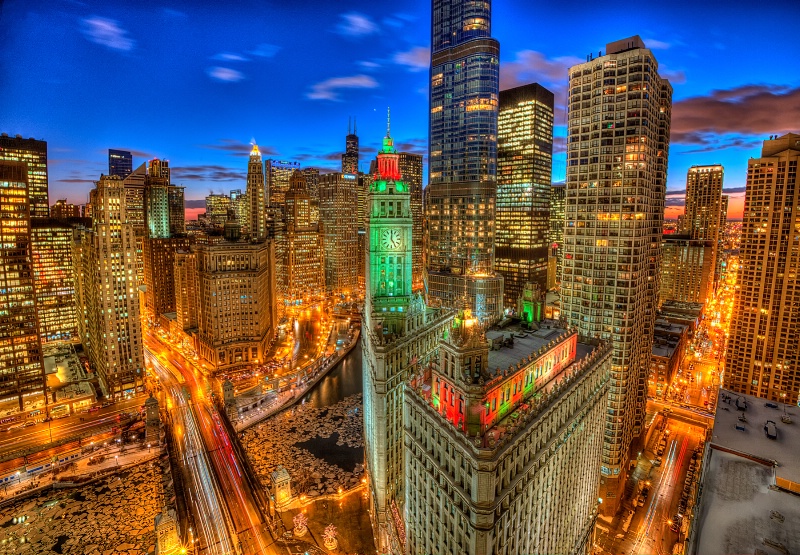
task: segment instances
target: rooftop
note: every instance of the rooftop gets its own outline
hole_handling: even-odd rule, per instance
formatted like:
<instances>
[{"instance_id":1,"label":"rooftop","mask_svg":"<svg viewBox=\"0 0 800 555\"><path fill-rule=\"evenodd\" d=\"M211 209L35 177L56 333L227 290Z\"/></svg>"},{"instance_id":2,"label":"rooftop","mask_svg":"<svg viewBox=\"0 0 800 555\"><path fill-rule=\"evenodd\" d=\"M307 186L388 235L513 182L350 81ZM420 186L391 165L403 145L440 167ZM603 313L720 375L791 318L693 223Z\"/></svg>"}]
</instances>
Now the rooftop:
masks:
<instances>
[{"instance_id":1,"label":"rooftop","mask_svg":"<svg viewBox=\"0 0 800 555\"><path fill-rule=\"evenodd\" d=\"M800 409L795 406L771 402L761 398L720 389L711 443L750 456L776 462L775 476L800 484L800 416ZM766 436L764 426L768 420L774 422L777 429L777 438L773 440ZM781 419L785 410L786 415L791 419L791 423L784 423ZM737 410L737 399L742 407L746 404L746 410ZM743 416L747 421L738 420Z\"/></svg>"},{"instance_id":2,"label":"rooftop","mask_svg":"<svg viewBox=\"0 0 800 555\"><path fill-rule=\"evenodd\" d=\"M500 330L490 330L486 332L486 337L490 344L495 340L513 338L513 345L499 347L496 351L492 348L489 352L488 371L493 377L509 367L516 364L563 335L571 333L568 330L558 327L556 322L543 322L543 326L538 330L524 330L518 326L513 326ZM576 360L580 360L595 347L578 342Z\"/></svg>"}]
</instances>

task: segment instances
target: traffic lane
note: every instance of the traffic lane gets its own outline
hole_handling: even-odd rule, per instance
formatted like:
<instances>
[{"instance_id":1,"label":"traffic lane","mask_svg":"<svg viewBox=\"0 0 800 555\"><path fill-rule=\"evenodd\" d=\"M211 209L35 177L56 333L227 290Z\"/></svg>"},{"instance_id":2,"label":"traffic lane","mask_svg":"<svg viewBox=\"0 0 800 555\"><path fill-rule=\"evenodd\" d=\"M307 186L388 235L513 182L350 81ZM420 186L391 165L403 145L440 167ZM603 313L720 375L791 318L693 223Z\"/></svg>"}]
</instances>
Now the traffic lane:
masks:
<instances>
[{"instance_id":1,"label":"traffic lane","mask_svg":"<svg viewBox=\"0 0 800 555\"><path fill-rule=\"evenodd\" d=\"M51 432L54 441L82 433L95 428L106 427L117 422L117 416L121 413L138 413L138 410L144 402L145 398L141 397L117 403L94 413L89 413L84 416L73 416L18 429L3 433L0 440L0 452L23 449L29 446L39 445L49 442Z\"/></svg>"}]
</instances>

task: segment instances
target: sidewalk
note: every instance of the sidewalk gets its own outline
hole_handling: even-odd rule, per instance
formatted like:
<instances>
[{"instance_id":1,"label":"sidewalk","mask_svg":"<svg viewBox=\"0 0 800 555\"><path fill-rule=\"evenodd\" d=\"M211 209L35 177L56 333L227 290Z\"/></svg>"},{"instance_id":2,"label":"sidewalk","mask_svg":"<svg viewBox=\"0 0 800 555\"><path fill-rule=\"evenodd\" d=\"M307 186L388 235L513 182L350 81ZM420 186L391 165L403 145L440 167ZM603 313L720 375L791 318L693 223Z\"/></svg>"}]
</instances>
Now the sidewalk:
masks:
<instances>
[{"instance_id":1,"label":"sidewalk","mask_svg":"<svg viewBox=\"0 0 800 555\"><path fill-rule=\"evenodd\" d=\"M142 446L104 447L100 446L92 450L88 448L79 459L67 462L56 468L55 480L53 474L53 469L48 469L29 477L21 468L19 479L11 483L4 485L0 491L0 503L34 490L38 488L42 488L61 483L69 483L76 479L90 478L115 468L121 469L137 465L159 457L162 453L163 447L159 446L148 448L146 444ZM103 457L102 462L94 462Z\"/></svg>"}]
</instances>

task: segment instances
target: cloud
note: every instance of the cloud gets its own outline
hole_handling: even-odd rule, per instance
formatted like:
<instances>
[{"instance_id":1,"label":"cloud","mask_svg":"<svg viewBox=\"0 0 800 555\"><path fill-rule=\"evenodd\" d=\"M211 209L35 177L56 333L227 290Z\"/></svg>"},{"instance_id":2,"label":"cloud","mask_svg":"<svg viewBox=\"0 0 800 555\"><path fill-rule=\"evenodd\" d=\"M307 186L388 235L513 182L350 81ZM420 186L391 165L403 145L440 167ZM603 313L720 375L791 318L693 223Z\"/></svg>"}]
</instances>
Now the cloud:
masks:
<instances>
[{"instance_id":1,"label":"cloud","mask_svg":"<svg viewBox=\"0 0 800 555\"><path fill-rule=\"evenodd\" d=\"M206 204L204 199L185 199L184 204L185 208L191 208L189 209L198 208L205 208Z\"/></svg>"},{"instance_id":2,"label":"cloud","mask_svg":"<svg viewBox=\"0 0 800 555\"><path fill-rule=\"evenodd\" d=\"M316 84L312 86L311 91L306 95L308 99L317 100L324 100L339 101L339 89L367 89L376 88L380 85L373 78L367 75L360 74L355 76L331 78Z\"/></svg>"},{"instance_id":3,"label":"cloud","mask_svg":"<svg viewBox=\"0 0 800 555\"><path fill-rule=\"evenodd\" d=\"M685 197L673 198L669 198L668 196L665 200L665 207L685 207Z\"/></svg>"},{"instance_id":4,"label":"cloud","mask_svg":"<svg viewBox=\"0 0 800 555\"><path fill-rule=\"evenodd\" d=\"M381 64L378 63L373 61L360 61L356 63L366 69L376 69L381 67Z\"/></svg>"},{"instance_id":5,"label":"cloud","mask_svg":"<svg viewBox=\"0 0 800 555\"><path fill-rule=\"evenodd\" d=\"M64 179L60 179L56 180L56 182L65 183L92 183L96 180L89 179L71 178L66 178Z\"/></svg>"},{"instance_id":6,"label":"cloud","mask_svg":"<svg viewBox=\"0 0 800 555\"><path fill-rule=\"evenodd\" d=\"M515 61L501 64L500 73L500 88L504 89L526 84L536 81L542 83L560 83L568 81L568 68L585 61L579 58L568 56L549 59L541 52L529 50L517 52Z\"/></svg>"},{"instance_id":7,"label":"cloud","mask_svg":"<svg viewBox=\"0 0 800 555\"><path fill-rule=\"evenodd\" d=\"M723 188L722 193L725 194L732 195L744 193L746 192L746 186L739 186L741 187Z\"/></svg>"},{"instance_id":8,"label":"cloud","mask_svg":"<svg viewBox=\"0 0 800 555\"><path fill-rule=\"evenodd\" d=\"M135 47L136 41L128 36L128 32L120 27L117 21L112 19L96 16L92 16L82 20L82 31L87 38L93 42L105 46L114 50L129 51Z\"/></svg>"},{"instance_id":9,"label":"cloud","mask_svg":"<svg viewBox=\"0 0 800 555\"><path fill-rule=\"evenodd\" d=\"M567 152L567 136L553 136L553 154L558 154Z\"/></svg>"},{"instance_id":10,"label":"cloud","mask_svg":"<svg viewBox=\"0 0 800 555\"><path fill-rule=\"evenodd\" d=\"M398 64L407 66L410 71L415 72L429 69L430 63L430 48L419 46L411 48L411 50L396 53L393 58L394 62Z\"/></svg>"},{"instance_id":11,"label":"cloud","mask_svg":"<svg viewBox=\"0 0 800 555\"><path fill-rule=\"evenodd\" d=\"M422 155L427 158L428 150L428 142L426 139L418 138L412 138L407 140L396 142L395 146L398 152L408 153Z\"/></svg>"},{"instance_id":12,"label":"cloud","mask_svg":"<svg viewBox=\"0 0 800 555\"><path fill-rule=\"evenodd\" d=\"M655 39L642 39L647 48L654 50L664 50L669 49L672 45L669 43Z\"/></svg>"},{"instance_id":13,"label":"cloud","mask_svg":"<svg viewBox=\"0 0 800 555\"><path fill-rule=\"evenodd\" d=\"M378 26L366 15L355 12L347 13L339 15L342 20L336 27L337 32L345 36L356 37L366 36L374 33L378 31Z\"/></svg>"},{"instance_id":14,"label":"cloud","mask_svg":"<svg viewBox=\"0 0 800 555\"><path fill-rule=\"evenodd\" d=\"M779 134L795 130L800 119L800 87L793 89L785 86L769 85L744 85L733 89L712 91L709 95L689 98L674 103L672 111L671 133L679 140L692 136L702 144L705 134L720 135L724 134L747 135L760 135Z\"/></svg>"},{"instance_id":15,"label":"cloud","mask_svg":"<svg viewBox=\"0 0 800 555\"><path fill-rule=\"evenodd\" d=\"M275 56L281 47L272 44L262 43L257 46L253 51L248 52L250 55L259 57L270 58Z\"/></svg>"},{"instance_id":16,"label":"cloud","mask_svg":"<svg viewBox=\"0 0 800 555\"><path fill-rule=\"evenodd\" d=\"M234 139L222 138L215 144L205 144L197 145L202 149L217 150L227 152L232 155L237 156L248 157L251 150L253 142L244 142ZM278 152L272 147L259 145L259 150L263 156L277 156Z\"/></svg>"},{"instance_id":17,"label":"cloud","mask_svg":"<svg viewBox=\"0 0 800 555\"><path fill-rule=\"evenodd\" d=\"M227 82L237 82L245 78L244 73L230 68L216 66L208 69L207 71L209 76L214 79Z\"/></svg>"},{"instance_id":18,"label":"cloud","mask_svg":"<svg viewBox=\"0 0 800 555\"><path fill-rule=\"evenodd\" d=\"M201 165L197 166L171 167L171 175L174 180L203 181L215 181L219 182L242 181L246 181L246 171L242 171L218 165Z\"/></svg>"},{"instance_id":19,"label":"cloud","mask_svg":"<svg viewBox=\"0 0 800 555\"><path fill-rule=\"evenodd\" d=\"M662 65L659 69L659 73L662 77L667 79L673 84L686 84L686 76L684 70L668 70Z\"/></svg>"},{"instance_id":20,"label":"cloud","mask_svg":"<svg viewBox=\"0 0 800 555\"><path fill-rule=\"evenodd\" d=\"M221 61L244 62L250 61L249 59L242 56L238 54L226 52L224 53L219 53L212 57L211 60Z\"/></svg>"}]
</instances>

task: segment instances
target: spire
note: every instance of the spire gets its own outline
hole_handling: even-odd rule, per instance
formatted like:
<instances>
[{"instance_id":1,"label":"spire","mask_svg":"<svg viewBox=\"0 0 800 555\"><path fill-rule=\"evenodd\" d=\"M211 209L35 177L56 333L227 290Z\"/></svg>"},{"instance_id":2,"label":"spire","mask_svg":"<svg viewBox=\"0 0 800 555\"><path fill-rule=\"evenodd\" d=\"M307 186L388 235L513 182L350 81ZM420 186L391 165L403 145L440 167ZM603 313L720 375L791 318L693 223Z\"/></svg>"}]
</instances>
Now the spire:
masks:
<instances>
[{"instance_id":1,"label":"spire","mask_svg":"<svg viewBox=\"0 0 800 555\"><path fill-rule=\"evenodd\" d=\"M355 115L353 118L353 134L356 135L357 135L357 121Z\"/></svg>"},{"instance_id":2,"label":"spire","mask_svg":"<svg viewBox=\"0 0 800 555\"><path fill-rule=\"evenodd\" d=\"M260 152L256 143L254 137L251 141L252 147L251 151L250 156L260 156Z\"/></svg>"},{"instance_id":3,"label":"spire","mask_svg":"<svg viewBox=\"0 0 800 555\"><path fill-rule=\"evenodd\" d=\"M348 135L352 134L351 131L351 129L352 117L349 117L348 120Z\"/></svg>"},{"instance_id":4,"label":"spire","mask_svg":"<svg viewBox=\"0 0 800 555\"><path fill-rule=\"evenodd\" d=\"M390 107L387 107L387 137L390 137Z\"/></svg>"}]
</instances>

